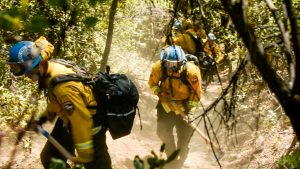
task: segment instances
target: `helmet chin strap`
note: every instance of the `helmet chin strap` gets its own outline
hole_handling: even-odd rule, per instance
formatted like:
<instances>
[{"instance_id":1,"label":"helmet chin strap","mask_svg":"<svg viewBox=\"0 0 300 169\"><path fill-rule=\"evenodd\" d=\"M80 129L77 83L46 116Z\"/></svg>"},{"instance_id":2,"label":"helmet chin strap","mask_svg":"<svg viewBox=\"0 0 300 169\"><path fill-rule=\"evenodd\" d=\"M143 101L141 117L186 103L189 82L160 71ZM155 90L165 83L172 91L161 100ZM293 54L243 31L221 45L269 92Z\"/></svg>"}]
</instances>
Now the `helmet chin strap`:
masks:
<instances>
[{"instance_id":1,"label":"helmet chin strap","mask_svg":"<svg viewBox=\"0 0 300 169\"><path fill-rule=\"evenodd\" d=\"M21 75L26 74L27 73L33 69L39 64L42 59L42 57L40 54L39 57L34 60L29 68L25 69L22 73L19 74Z\"/></svg>"}]
</instances>

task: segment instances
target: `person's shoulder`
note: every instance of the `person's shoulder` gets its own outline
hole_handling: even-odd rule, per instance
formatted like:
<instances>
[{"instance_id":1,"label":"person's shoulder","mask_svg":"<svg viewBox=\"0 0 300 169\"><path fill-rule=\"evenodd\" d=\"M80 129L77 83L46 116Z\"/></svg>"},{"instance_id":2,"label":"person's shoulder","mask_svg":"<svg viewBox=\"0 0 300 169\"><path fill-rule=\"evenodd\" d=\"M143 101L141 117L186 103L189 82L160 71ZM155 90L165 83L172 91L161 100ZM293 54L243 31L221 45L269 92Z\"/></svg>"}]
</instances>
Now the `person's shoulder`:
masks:
<instances>
[{"instance_id":1,"label":"person's shoulder","mask_svg":"<svg viewBox=\"0 0 300 169\"><path fill-rule=\"evenodd\" d=\"M152 68L153 70L157 70L161 69L161 66L162 62L163 61L159 60L153 64Z\"/></svg>"},{"instance_id":2,"label":"person's shoulder","mask_svg":"<svg viewBox=\"0 0 300 169\"><path fill-rule=\"evenodd\" d=\"M190 28L192 29L188 29L184 32L187 33L193 34L197 33L193 30L195 29Z\"/></svg>"},{"instance_id":3,"label":"person's shoulder","mask_svg":"<svg viewBox=\"0 0 300 169\"><path fill-rule=\"evenodd\" d=\"M196 73L200 72L199 67L193 63L188 62L186 63L187 71L188 72L191 74L198 74Z\"/></svg>"},{"instance_id":4,"label":"person's shoulder","mask_svg":"<svg viewBox=\"0 0 300 169\"><path fill-rule=\"evenodd\" d=\"M68 81L66 82L65 82L58 84L53 88L53 92L57 97L69 95L70 96L75 96L79 93L82 93L84 91L84 87L83 83L76 81Z\"/></svg>"}]
</instances>

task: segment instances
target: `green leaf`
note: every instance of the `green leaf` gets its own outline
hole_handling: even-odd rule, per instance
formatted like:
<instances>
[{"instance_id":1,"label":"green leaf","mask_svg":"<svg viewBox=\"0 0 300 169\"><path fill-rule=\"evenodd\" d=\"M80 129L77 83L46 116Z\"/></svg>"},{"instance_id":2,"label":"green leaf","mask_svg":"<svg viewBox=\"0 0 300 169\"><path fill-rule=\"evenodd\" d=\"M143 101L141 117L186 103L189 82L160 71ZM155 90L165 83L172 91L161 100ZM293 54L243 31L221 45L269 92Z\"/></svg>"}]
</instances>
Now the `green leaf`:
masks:
<instances>
[{"instance_id":1,"label":"green leaf","mask_svg":"<svg viewBox=\"0 0 300 169\"><path fill-rule=\"evenodd\" d=\"M15 8L11 8L13 9L5 10L1 11L0 14L0 28L7 30L18 30L22 28L23 26L22 21L26 15L22 13Z\"/></svg>"},{"instance_id":2,"label":"green leaf","mask_svg":"<svg viewBox=\"0 0 300 169\"><path fill-rule=\"evenodd\" d=\"M48 2L51 6L58 7L63 7L67 5L67 0L48 0Z\"/></svg>"},{"instance_id":3,"label":"green leaf","mask_svg":"<svg viewBox=\"0 0 300 169\"><path fill-rule=\"evenodd\" d=\"M93 6L94 6L98 3L104 3L108 1L106 0L89 0L90 5Z\"/></svg>"},{"instance_id":4,"label":"green leaf","mask_svg":"<svg viewBox=\"0 0 300 169\"><path fill-rule=\"evenodd\" d=\"M40 32L44 30L44 29L49 27L49 23L46 17L38 16L34 16L26 27L27 30L29 31L36 32Z\"/></svg>"},{"instance_id":5,"label":"green leaf","mask_svg":"<svg viewBox=\"0 0 300 169\"><path fill-rule=\"evenodd\" d=\"M108 1L109 0L98 0L99 3L104 3Z\"/></svg>"},{"instance_id":6,"label":"green leaf","mask_svg":"<svg viewBox=\"0 0 300 169\"><path fill-rule=\"evenodd\" d=\"M87 25L88 26L92 27L95 26L98 21L99 20L95 17L87 17L84 21L83 23Z\"/></svg>"},{"instance_id":7,"label":"green leaf","mask_svg":"<svg viewBox=\"0 0 300 169\"><path fill-rule=\"evenodd\" d=\"M53 169L66 169L66 164L63 160L59 159L52 158L51 161L50 167L48 168Z\"/></svg>"},{"instance_id":8,"label":"green leaf","mask_svg":"<svg viewBox=\"0 0 300 169\"><path fill-rule=\"evenodd\" d=\"M140 158L139 156L135 156L134 161L134 165L135 169L144 169L144 163Z\"/></svg>"},{"instance_id":9,"label":"green leaf","mask_svg":"<svg viewBox=\"0 0 300 169\"><path fill-rule=\"evenodd\" d=\"M166 163L168 163L174 160L178 155L180 150L178 149L176 150L167 158Z\"/></svg>"},{"instance_id":10,"label":"green leaf","mask_svg":"<svg viewBox=\"0 0 300 169\"><path fill-rule=\"evenodd\" d=\"M89 0L89 1L91 5L91 6L95 6L98 0Z\"/></svg>"},{"instance_id":11,"label":"green leaf","mask_svg":"<svg viewBox=\"0 0 300 169\"><path fill-rule=\"evenodd\" d=\"M156 158L150 157L147 159L148 164L151 166L156 166Z\"/></svg>"}]
</instances>

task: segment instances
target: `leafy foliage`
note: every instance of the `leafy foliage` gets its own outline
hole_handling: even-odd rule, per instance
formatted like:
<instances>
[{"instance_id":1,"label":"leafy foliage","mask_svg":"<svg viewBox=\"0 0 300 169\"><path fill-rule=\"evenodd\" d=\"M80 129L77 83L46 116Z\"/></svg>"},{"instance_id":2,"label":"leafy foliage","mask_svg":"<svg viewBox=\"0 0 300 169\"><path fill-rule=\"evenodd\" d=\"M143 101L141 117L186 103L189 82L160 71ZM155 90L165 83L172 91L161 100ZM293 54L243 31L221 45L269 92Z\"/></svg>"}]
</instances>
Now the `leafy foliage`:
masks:
<instances>
[{"instance_id":1,"label":"leafy foliage","mask_svg":"<svg viewBox=\"0 0 300 169\"><path fill-rule=\"evenodd\" d=\"M149 165L149 169L156 169L156 168L160 169L164 167L167 164L175 160L179 153L179 150L175 150L167 159L163 158L163 153L165 149L165 144L162 144L160 150L160 154L158 155L153 151L151 151L151 156L147 158L147 162ZM144 162L137 154L134 159L134 165L135 169L144 169L145 167Z\"/></svg>"},{"instance_id":2,"label":"leafy foliage","mask_svg":"<svg viewBox=\"0 0 300 169\"><path fill-rule=\"evenodd\" d=\"M63 160L52 158L51 161L51 163L49 167L51 169L66 169L66 164Z\"/></svg>"},{"instance_id":3,"label":"leafy foliage","mask_svg":"<svg viewBox=\"0 0 300 169\"><path fill-rule=\"evenodd\" d=\"M300 156L299 152L295 152L289 155L283 156L279 161L279 167L280 169L283 168L288 168L295 169L300 168Z\"/></svg>"}]
</instances>

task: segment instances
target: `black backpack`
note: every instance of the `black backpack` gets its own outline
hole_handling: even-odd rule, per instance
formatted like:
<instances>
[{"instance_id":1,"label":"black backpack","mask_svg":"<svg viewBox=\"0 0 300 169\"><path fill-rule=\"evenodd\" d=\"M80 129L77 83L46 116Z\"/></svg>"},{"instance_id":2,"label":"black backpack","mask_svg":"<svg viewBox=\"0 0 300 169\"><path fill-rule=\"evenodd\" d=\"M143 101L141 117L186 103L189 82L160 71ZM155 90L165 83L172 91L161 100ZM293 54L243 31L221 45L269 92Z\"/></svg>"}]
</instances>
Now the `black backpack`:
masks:
<instances>
[{"instance_id":1,"label":"black backpack","mask_svg":"<svg viewBox=\"0 0 300 169\"><path fill-rule=\"evenodd\" d=\"M74 74L61 75L55 77L51 80L50 84L51 88L60 83L71 81L79 81L83 83L91 86L97 103L97 107L88 106L89 109L97 109L97 113L93 116L94 124L98 125L101 124L107 127L113 139L117 139L124 136L130 134L133 124L136 113L138 109L137 105L139 100L139 94L137 89L134 83L124 74L109 74L109 70L106 73L100 72L97 76L91 77L84 76L78 73ZM60 59L61 60L52 60L52 61L68 66L72 65L76 72L78 68L74 67L76 65L70 63Z\"/></svg>"},{"instance_id":2,"label":"black backpack","mask_svg":"<svg viewBox=\"0 0 300 169\"><path fill-rule=\"evenodd\" d=\"M198 62L199 68L206 71L210 69L214 63L215 62L214 59L207 55L204 51L204 44L202 40L198 35L194 35L190 32L186 32L193 40L196 45L196 51L195 55L198 59ZM188 57L187 57L188 61L193 61Z\"/></svg>"},{"instance_id":3,"label":"black backpack","mask_svg":"<svg viewBox=\"0 0 300 169\"><path fill-rule=\"evenodd\" d=\"M203 57L205 54L203 48L204 48L204 44L202 40L198 35L194 35L190 32L186 32L186 34L190 36L193 40L196 46L196 53L194 55L196 56L200 59L199 57Z\"/></svg>"}]
</instances>

